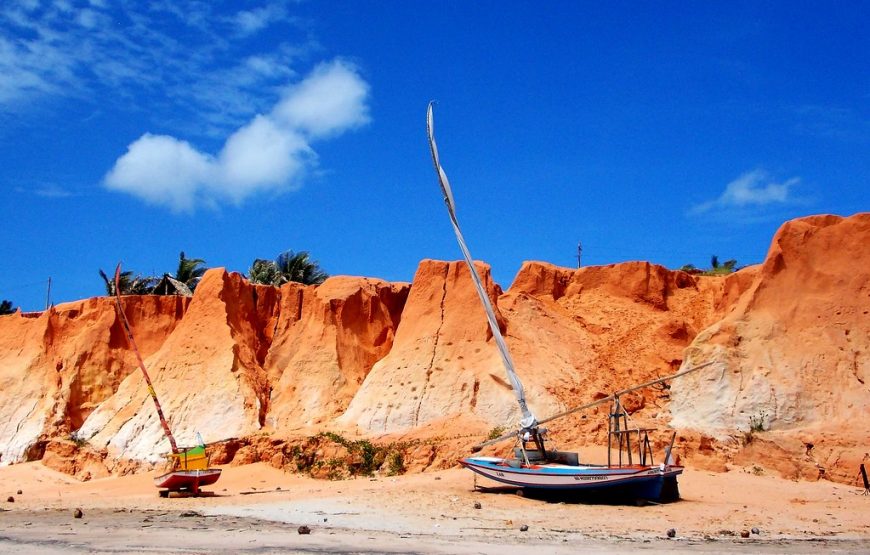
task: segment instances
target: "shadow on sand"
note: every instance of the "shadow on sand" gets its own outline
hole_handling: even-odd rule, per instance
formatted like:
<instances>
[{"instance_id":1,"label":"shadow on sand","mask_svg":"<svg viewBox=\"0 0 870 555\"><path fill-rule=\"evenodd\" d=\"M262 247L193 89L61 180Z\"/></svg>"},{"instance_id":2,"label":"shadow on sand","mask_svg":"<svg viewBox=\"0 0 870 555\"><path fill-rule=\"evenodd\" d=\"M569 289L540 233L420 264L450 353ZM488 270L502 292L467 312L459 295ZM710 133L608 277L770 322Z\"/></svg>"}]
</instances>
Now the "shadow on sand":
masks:
<instances>
[{"instance_id":1,"label":"shadow on sand","mask_svg":"<svg viewBox=\"0 0 870 555\"><path fill-rule=\"evenodd\" d=\"M549 503L585 504L596 505L623 505L640 506L669 504L680 500L678 489L674 486L671 491L663 491L661 500L653 501L638 497L628 488L612 488L597 490L581 491L556 490L533 488L525 488L513 486L495 486L489 487L477 485L474 489L480 492L489 494L516 495L521 497L543 501Z\"/></svg>"}]
</instances>

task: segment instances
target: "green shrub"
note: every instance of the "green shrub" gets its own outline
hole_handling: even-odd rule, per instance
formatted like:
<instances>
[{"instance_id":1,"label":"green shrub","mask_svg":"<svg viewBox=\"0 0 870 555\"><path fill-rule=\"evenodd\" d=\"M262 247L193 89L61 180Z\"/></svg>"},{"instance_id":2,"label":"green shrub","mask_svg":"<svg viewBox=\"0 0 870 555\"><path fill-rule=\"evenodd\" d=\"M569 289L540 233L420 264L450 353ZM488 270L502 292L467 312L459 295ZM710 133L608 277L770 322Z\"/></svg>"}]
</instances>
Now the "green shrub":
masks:
<instances>
[{"instance_id":1,"label":"green shrub","mask_svg":"<svg viewBox=\"0 0 870 555\"><path fill-rule=\"evenodd\" d=\"M403 474L406 470L404 463L404 459L403 455L401 451L395 451L390 454L388 458L388 474L392 476L393 475L398 475Z\"/></svg>"}]
</instances>

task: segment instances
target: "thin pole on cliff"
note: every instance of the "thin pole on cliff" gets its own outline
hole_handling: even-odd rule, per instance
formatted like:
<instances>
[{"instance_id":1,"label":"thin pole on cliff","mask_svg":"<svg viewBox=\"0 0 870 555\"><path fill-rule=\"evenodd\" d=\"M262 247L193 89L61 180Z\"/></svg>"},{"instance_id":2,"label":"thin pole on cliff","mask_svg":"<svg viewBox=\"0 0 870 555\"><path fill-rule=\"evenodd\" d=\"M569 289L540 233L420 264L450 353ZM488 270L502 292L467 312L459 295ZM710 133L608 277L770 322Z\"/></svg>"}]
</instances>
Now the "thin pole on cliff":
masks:
<instances>
[{"instance_id":1,"label":"thin pole on cliff","mask_svg":"<svg viewBox=\"0 0 870 555\"><path fill-rule=\"evenodd\" d=\"M119 263L116 268L114 282L116 307L118 314L126 333L127 338L136 355L138 362L146 383L148 391L152 398L162 427L165 434L170 443L172 453L177 454L179 451L174 437L165 418L148 373L133 336L129 322L125 314L121 303L120 282L121 264Z\"/></svg>"}]
</instances>

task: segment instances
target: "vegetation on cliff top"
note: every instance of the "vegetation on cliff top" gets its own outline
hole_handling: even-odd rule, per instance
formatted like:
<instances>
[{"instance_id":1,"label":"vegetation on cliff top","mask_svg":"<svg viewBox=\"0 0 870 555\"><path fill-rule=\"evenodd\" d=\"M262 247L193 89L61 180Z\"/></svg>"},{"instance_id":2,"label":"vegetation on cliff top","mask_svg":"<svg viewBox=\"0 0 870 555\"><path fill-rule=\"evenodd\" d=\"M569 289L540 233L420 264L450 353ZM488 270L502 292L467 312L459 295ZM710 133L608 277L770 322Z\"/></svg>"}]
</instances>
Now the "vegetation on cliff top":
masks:
<instances>
[{"instance_id":1,"label":"vegetation on cliff top","mask_svg":"<svg viewBox=\"0 0 870 555\"><path fill-rule=\"evenodd\" d=\"M274 260L256 259L249 270L248 278L251 283L278 286L291 281L309 285L322 283L330 276L320 267L318 261L311 260L309 252L304 251L296 252L289 250L282 253Z\"/></svg>"},{"instance_id":2,"label":"vegetation on cliff top","mask_svg":"<svg viewBox=\"0 0 870 555\"><path fill-rule=\"evenodd\" d=\"M734 258L721 263L720 263L717 255L713 255L711 258L711 267L707 269L700 269L691 264L687 264L678 269L681 271L698 275L711 276L721 276L730 274L738 270L737 266L737 262Z\"/></svg>"}]
</instances>

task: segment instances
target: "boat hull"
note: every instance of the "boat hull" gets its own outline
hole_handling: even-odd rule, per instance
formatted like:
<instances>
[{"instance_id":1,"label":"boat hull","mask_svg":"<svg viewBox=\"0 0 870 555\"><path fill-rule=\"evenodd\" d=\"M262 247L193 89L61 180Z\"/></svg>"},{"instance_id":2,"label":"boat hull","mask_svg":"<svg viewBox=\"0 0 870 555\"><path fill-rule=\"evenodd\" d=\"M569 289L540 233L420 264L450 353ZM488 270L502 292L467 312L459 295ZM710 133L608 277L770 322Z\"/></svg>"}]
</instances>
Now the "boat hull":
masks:
<instances>
[{"instance_id":1,"label":"boat hull","mask_svg":"<svg viewBox=\"0 0 870 555\"><path fill-rule=\"evenodd\" d=\"M490 457L471 457L459 461L462 465L480 475L501 483L539 492L581 494L605 496L618 500L632 500L669 501L678 499L677 476L683 472L683 466L631 466L615 467L584 465L574 466L555 464L544 464L518 468L510 465L505 459Z\"/></svg>"},{"instance_id":2,"label":"boat hull","mask_svg":"<svg viewBox=\"0 0 870 555\"><path fill-rule=\"evenodd\" d=\"M179 470L167 473L153 479L156 487L165 489L171 491L180 491L184 490L199 494L200 487L207 486L215 483L219 478L221 474L221 469L207 469L203 470Z\"/></svg>"}]
</instances>

